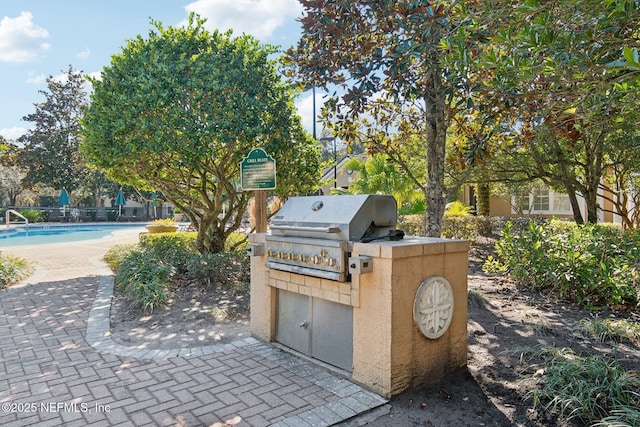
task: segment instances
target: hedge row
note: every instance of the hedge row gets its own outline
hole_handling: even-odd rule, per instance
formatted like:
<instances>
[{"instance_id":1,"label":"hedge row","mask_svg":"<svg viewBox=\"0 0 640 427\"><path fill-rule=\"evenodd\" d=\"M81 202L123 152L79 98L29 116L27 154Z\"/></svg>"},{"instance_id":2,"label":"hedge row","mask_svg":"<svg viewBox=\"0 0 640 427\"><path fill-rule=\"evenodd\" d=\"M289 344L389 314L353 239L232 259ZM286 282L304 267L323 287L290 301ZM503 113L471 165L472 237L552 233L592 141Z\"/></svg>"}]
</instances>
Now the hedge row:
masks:
<instances>
[{"instance_id":1,"label":"hedge row","mask_svg":"<svg viewBox=\"0 0 640 427\"><path fill-rule=\"evenodd\" d=\"M475 241L481 236L492 236L494 228L498 226L499 218L491 217L467 215L461 216L453 216L445 215L443 220L441 236L445 238L451 238ZM406 235L415 236L425 236L425 215L403 215L398 218L397 228L405 232Z\"/></svg>"}]
</instances>

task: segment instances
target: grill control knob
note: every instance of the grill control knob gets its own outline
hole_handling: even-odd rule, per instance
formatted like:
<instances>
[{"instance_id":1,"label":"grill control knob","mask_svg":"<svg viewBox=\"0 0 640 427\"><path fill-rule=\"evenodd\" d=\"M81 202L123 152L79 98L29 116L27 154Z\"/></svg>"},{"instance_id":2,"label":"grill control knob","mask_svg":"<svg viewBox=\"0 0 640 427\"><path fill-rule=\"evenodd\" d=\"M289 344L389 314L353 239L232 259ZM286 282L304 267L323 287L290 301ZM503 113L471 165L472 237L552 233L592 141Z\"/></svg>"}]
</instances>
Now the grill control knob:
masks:
<instances>
[{"instance_id":1,"label":"grill control knob","mask_svg":"<svg viewBox=\"0 0 640 427\"><path fill-rule=\"evenodd\" d=\"M309 262L310 260L310 256L307 254L300 254L299 256L299 260L303 262Z\"/></svg>"},{"instance_id":2,"label":"grill control knob","mask_svg":"<svg viewBox=\"0 0 640 427\"><path fill-rule=\"evenodd\" d=\"M280 259L284 259L287 255L286 252L282 251L278 251L277 257Z\"/></svg>"},{"instance_id":3,"label":"grill control knob","mask_svg":"<svg viewBox=\"0 0 640 427\"><path fill-rule=\"evenodd\" d=\"M321 262L321 257L317 255L314 255L311 260L314 264L320 264Z\"/></svg>"},{"instance_id":4,"label":"grill control knob","mask_svg":"<svg viewBox=\"0 0 640 427\"><path fill-rule=\"evenodd\" d=\"M294 261L298 260L298 255L295 253L292 252L288 254L288 259Z\"/></svg>"},{"instance_id":5,"label":"grill control knob","mask_svg":"<svg viewBox=\"0 0 640 427\"><path fill-rule=\"evenodd\" d=\"M337 265L337 260L334 258L328 258L327 261L327 265L331 267L333 267Z\"/></svg>"},{"instance_id":6,"label":"grill control knob","mask_svg":"<svg viewBox=\"0 0 640 427\"><path fill-rule=\"evenodd\" d=\"M267 256L271 257L275 257L277 253L275 249L268 249L267 254Z\"/></svg>"}]
</instances>

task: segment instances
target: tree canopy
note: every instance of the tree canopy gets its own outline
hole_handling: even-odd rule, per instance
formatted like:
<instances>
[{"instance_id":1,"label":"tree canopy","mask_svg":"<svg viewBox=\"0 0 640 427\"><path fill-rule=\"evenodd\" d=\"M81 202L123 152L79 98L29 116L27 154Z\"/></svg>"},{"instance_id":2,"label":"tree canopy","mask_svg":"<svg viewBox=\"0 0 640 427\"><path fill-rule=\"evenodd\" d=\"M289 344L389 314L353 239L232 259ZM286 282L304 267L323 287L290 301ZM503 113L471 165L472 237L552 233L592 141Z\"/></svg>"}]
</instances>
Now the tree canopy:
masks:
<instances>
[{"instance_id":1,"label":"tree canopy","mask_svg":"<svg viewBox=\"0 0 640 427\"><path fill-rule=\"evenodd\" d=\"M102 169L113 179L146 190L159 191L189 218L198 231L197 247L204 252L220 252L228 235L240 226L250 195L238 188L240 160L253 148L261 147L276 159L278 170L278 195L287 195L295 191L302 193L315 189L319 179L319 147L303 129L294 109L291 90L284 85L270 56L276 49L259 43L248 34L234 38L231 33L210 32L204 29L204 21L192 13L187 26L178 28L166 27L155 20L146 40L140 36L127 42L120 53L113 56L111 64L102 71L100 79L95 79L91 105L83 121L83 151L93 164Z\"/></svg>"},{"instance_id":2,"label":"tree canopy","mask_svg":"<svg viewBox=\"0 0 640 427\"><path fill-rule=\"evenodd\" d=\"M402 1L379 1L327 2L320 0L300 0L306 10L302 19L303 35L297 46L286 53L290 76L304 86L339 87L328 106L325 119L342 138L362 141L370 152L382 152L399 165L425 193L427 201L427 235L439 235L439 223L446 198L454 195L459 181L470 178L481 184L491 180L526 182L540 180L569 194L577 222L583 222L577 197L582 196L587 204L587 221L596 222L606 175L615 169L618 176L625 175L621 168L640 170L632 159L640 159L637 142L640 33L640 7L635 0L576 0L565 2L479 0L466 2ZM422 138L424 166L414 161L421 143L415 144L415 137ZM460 179L447 185L444 177L451 170ZM472 167L479 170L470 176Z\"/></svg>"},{"instance_id":3,"label":"tree canopy","mask_svg":"<svg viewBox=\"0 0 640 427\"><path fill-rule=\"evenodd\" d=\"M562 3L529 0L516 4L502 16L497 31L483 57L485 83L489 89L485 92L513 119L512 131L515 144L498 147L501 153L493 164L494 178L504 180L517 179L524 180L541 179L550 186L560 188L569 195L576 222L581 223L585 220L580 211L578 195L584 196L587 207L587 222L598 222L598 200L604 177L624 165L639 169L640 163L631 166L628 158L640 159L640 147L637 143L639 117L637 108L640 91L640 74L637 62L637 52L640 45L640 8L637 2L622 0L578 0Z\"/></svg>"},{"instance_id":4,"label":"tree canopy","mask_svg":"<svg viewBox=\"0 0 640 427\"><path fill-rule=\"evenodd\" d=\"M384 124L382 132L368 135L377 143L374 151L381 151L402 164L397 148L404 143L386 136L392 128L406 126L410 121L414 130L419 129L422 146L422 155L427 165L426 173L417 173L408 169L417 184L421 183L427 201L426 232L428 236L439 236L446 201L453 191L445 187L445 151L446 135L450 119L462 109L473 106L471 99L475 87L470 83L469 63L478 53L487 28L477 24L479 2L375 1L326 2L321 0L300 0L304 7L304 15L301 19L303 35L297 46L288 51L286 59L290 76L301 84L328 87L334 84L343 89L344 94L337 96L329 103L330 119L334 121L337 132L348 140L359 126L359 117L366 115L385 121L395 117L410 116L408 120ZM420 178L426 175L426 182Z\"/></svg>"},{"instance_id":5,"label":"tree canopy","mask_svg":"<svg viewBox=\"0 0 640 427\"><path fill-rule=\"evenodd\" d=\"M17 140L25 146L19 151L18 162L28 173L24 179L27 185L45 184L58 189L65 187L70 191L79 187L85 180L89 172L85 162L78 150L80 142L79 128L80 120L88 103L87 93L84 88L85 80L81 73L69 66L62 79L57 79L50 75L47 81L48 91L38 91L46 97L44 102L35 104L35 112L24 117L23 120L34 123L34 128Z\"/></svg>"}]
</instances>

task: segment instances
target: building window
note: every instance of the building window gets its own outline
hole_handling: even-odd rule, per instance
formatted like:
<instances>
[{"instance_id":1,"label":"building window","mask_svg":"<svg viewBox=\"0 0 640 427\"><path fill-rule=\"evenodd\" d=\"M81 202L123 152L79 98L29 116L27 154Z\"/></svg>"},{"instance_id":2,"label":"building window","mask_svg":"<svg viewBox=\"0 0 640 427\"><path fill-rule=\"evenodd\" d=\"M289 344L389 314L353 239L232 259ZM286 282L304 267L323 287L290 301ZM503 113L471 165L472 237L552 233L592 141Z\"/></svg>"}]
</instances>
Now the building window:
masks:
<instances>
[{"instance_id":1,"label":"building window","mask_svg":"<svg viewBox=\"0 0 640 427\"><path fill-rule=\"evenodd\" d=\"M561 193L557 193L542 184L539 184L532 187L530 192L513 196L512 205L520 209L520 212L524 214L571 214L572 212L568 195ZM517 209L512 208L512 213L518 213Z\"/></svg>"},{"instance_id":2,"label":"building window","mask_svg":"<svg viewBox=\"0 0 640 427\"><path fill-rule=\"evenodd\" d=\"M550 201L549 192L549 188L542 186L536 186L533 190L533 211L548 211L550 206L549 205L549 199Z\"/></svg>"},{"instance_id":3,"label":"building window","mask_svg":"<svg viewBox=\"0 0 640 427\"><path fill-rule=\"evenodd\" d=\"M553 204L555 210L562 212L572 212L572 211L568 194L558 193L554 193Z\"/></svg>"}]
</instances>

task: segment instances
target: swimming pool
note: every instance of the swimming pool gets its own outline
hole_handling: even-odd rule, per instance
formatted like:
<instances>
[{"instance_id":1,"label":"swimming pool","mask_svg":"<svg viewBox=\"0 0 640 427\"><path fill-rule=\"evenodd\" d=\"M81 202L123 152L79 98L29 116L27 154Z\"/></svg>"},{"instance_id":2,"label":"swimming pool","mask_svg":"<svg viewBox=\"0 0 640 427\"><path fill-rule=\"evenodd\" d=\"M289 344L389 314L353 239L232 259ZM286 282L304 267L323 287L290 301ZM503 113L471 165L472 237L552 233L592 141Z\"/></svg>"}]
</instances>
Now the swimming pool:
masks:
<instances>
[{"instance_id":1,"label":"swimming pool","mask_svg":"<svg viewBox=\"0 0 640 427\"><path fill-rule=\"evenodd\" d=\"M56 224L44 225L37 224L26 227L19 227L6 230L0 226L0 248L14 246L33 245L70 242L102 238L109 235L116 230L136 228L140 228L140 231L144 231L145 223L132 223L128 224L115 223L100 224L66 224L60 225Z\"/></svg>"}]
</instances>

